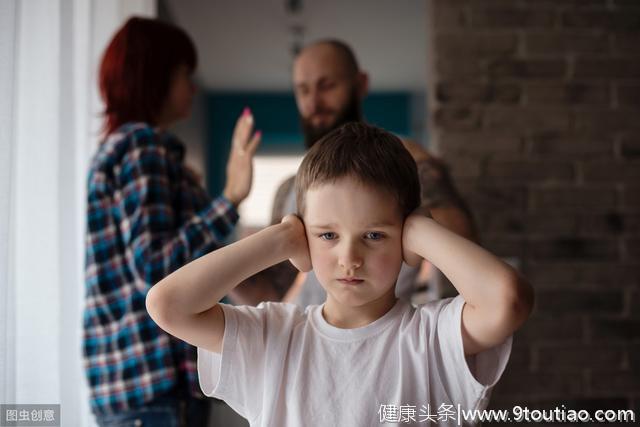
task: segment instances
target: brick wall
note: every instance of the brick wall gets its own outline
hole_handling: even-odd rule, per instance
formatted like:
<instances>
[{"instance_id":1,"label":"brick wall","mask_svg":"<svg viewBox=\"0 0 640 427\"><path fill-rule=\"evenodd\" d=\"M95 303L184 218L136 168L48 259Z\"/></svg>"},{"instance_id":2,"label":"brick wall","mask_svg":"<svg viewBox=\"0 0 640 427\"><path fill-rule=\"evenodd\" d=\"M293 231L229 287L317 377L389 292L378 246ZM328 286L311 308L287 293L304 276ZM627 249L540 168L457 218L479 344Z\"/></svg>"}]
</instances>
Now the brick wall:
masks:
<instances>
[{"instance_id":1,"label":"brick wall","mask_svg":"<svg viewBox=\"0 0 640 427\"><path fill-rule=\"evenodd\" d=\"M513 403L538 408L560 405L589 409L633 408L640 415L640 156L640 0L431 0L429 5L431 122L435 147L451 166L452 173L475 213L484 245L501 256L519 258L522 270L536 288L537 304L533 317L516 337L513 355L506 374L494 393L493 407L510 407Z\"/></svg>"}]
</instances>

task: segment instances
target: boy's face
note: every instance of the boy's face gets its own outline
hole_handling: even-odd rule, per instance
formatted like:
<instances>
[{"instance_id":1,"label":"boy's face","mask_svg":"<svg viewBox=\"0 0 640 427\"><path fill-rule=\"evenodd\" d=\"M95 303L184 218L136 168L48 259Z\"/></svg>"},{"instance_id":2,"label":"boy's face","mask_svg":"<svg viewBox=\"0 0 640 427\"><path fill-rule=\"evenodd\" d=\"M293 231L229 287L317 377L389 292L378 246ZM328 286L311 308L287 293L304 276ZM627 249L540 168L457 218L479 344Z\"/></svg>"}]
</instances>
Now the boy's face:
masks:
<instances>
[{"instance_id":1,"label":"boy's face","mask_svg":"<svg viewBox=\"0 0 640 427\"><path fill-rule=\"evenodd\" d=\"M395 285L402 262L402 235L403 219L395 198L387 192L363 184L349 177L344 177L333 183L323 184L308 190L305 197L305 210L304 219L313 269L320 282L327 292L327 304L336 304L346 307L364 307L368 304L376 304L386 300L390 301L395 300Z\"/></svg>"}]
</instances>

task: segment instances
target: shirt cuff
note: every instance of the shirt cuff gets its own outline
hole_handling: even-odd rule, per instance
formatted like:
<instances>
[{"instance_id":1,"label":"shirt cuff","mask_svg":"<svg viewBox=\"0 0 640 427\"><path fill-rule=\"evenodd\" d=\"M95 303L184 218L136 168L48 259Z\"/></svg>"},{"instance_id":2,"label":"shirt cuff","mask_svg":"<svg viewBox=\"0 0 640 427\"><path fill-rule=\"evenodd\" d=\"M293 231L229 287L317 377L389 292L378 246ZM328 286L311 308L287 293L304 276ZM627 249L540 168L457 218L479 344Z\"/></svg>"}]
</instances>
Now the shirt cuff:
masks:
<instances>
[{"instance_id":1,"label":"shirt cuff","mask_svg":"<svg viewBox=\"0 0 640 427\"><path fill-rule=\"evenodd\" d=\"M213 206L219 205L222 210L226 211L229 218L235 225L239 218L239 214L235 206L221 193L213 202Z\"/></svg>"}]
</instances>

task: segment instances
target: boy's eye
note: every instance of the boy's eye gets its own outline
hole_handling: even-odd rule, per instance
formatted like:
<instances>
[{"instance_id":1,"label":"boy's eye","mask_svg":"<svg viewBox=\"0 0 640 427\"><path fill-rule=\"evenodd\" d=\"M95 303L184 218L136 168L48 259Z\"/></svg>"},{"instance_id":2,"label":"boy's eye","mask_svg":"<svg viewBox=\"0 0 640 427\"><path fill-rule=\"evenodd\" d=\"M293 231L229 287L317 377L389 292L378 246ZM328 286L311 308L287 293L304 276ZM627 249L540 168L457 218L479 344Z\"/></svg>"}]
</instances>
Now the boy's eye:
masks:
<instances>
[{"instance_id":1,"label":"boy's eye","mask_svg":"<svg viewBox=\"0 0 640 427\"><path fill-rule=\"evenodd\" d=\"M368 232L366 233L365 234L365 238L372 240L379 240L383 238L384 237L383 233L377 232Z\"/></svg>"},{"instance_id":2,"label":"boy's eye","mask_svg":"<svg viewBox=\"0 0 640 427\"><path fill-rule=\"evenodd\" d=\"M336 238L336 233L332 232L327 232L319 235L320 238L324 240L332 240Z\"/></svg>"}]
</instances>

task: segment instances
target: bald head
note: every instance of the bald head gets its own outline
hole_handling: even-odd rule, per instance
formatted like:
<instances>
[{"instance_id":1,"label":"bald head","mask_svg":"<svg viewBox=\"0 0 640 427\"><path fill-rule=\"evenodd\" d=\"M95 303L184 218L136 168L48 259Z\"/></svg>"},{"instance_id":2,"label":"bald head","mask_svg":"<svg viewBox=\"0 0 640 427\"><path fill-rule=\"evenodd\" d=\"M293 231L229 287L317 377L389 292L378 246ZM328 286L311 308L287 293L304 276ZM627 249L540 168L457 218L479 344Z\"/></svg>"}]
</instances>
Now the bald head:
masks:
<instances>
[{"instance_id":1,"label":"bald head","mask_svg":"<svg viewBox=\"0 0 640 427\"><path fill-rule=\"evenodd\" d=\"M361 120L361 103L368 90L368 80L366 74L361 72L353 52L349 46L339 40L322 40L308 45L300 51L293 64L293 83L297 106L301 117L307 145L310 146L317 139L345 122Z\"/></svg>"},{"instance_id":2,"label":"bald head","mask_svg":"<svg viewBox=\"0 0 640 427\"><path fill-rule=\"evenodd\" d=\"M354 53L350 46L340 40L334 39L324 39L312 43L306 46L300 51L296 57L296 62L300 59L305 60L309 57L314 57L321 56L331 60L333 66L339 67L348 75L354 76L360 71L358 63Z\"/></svg>"}]
</instances>

